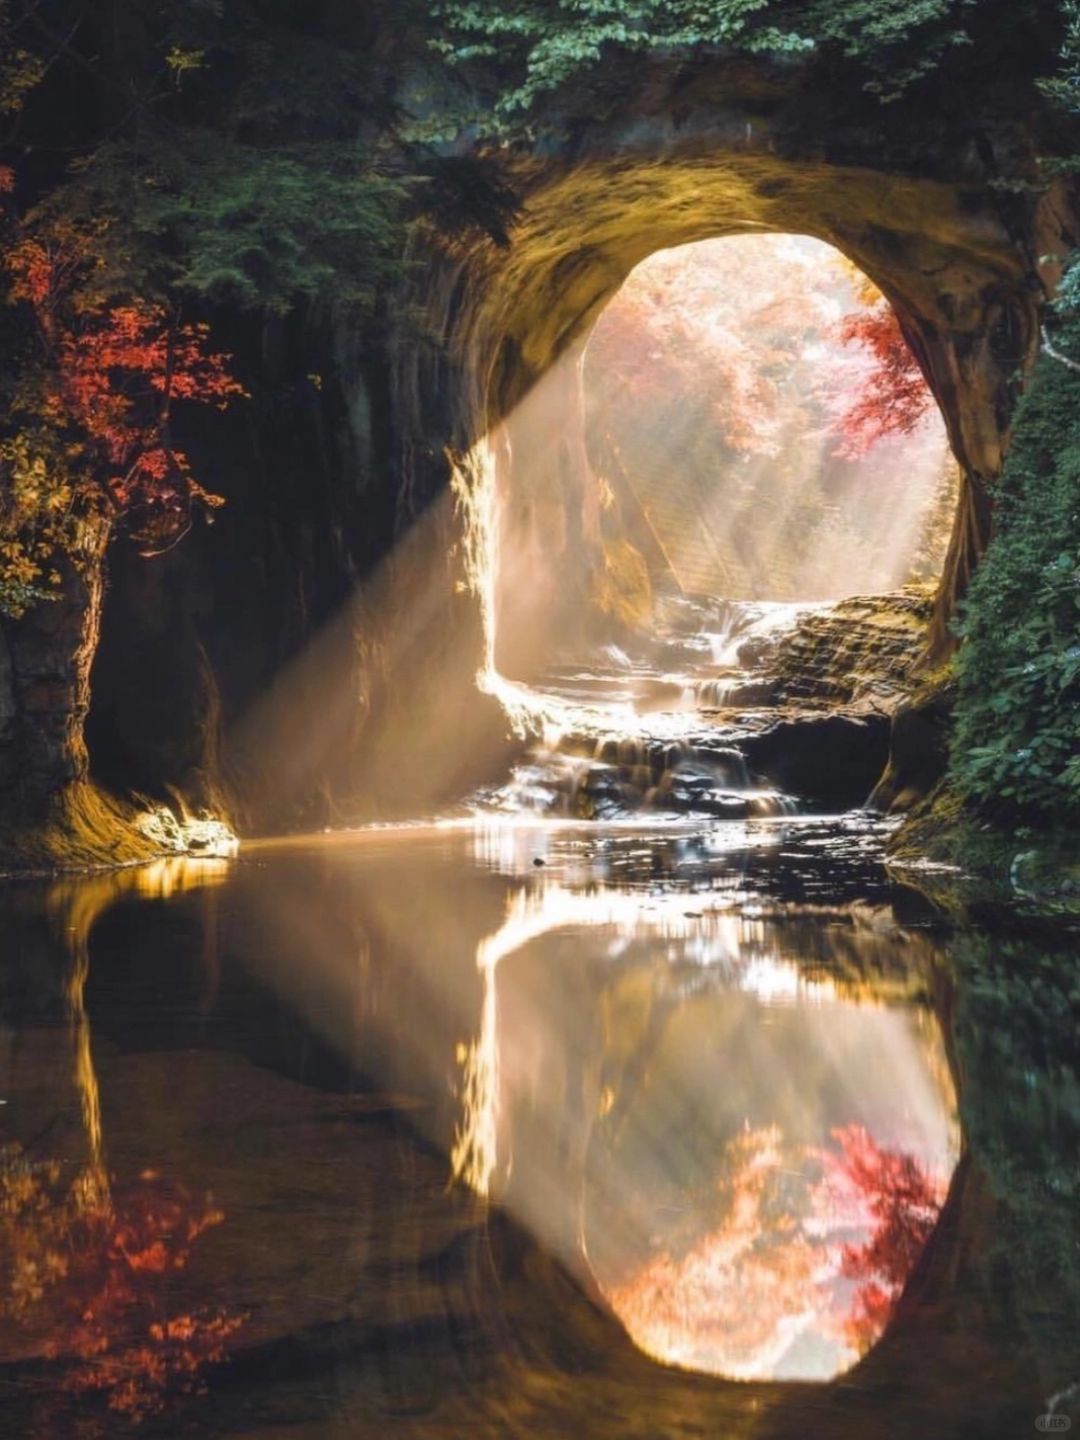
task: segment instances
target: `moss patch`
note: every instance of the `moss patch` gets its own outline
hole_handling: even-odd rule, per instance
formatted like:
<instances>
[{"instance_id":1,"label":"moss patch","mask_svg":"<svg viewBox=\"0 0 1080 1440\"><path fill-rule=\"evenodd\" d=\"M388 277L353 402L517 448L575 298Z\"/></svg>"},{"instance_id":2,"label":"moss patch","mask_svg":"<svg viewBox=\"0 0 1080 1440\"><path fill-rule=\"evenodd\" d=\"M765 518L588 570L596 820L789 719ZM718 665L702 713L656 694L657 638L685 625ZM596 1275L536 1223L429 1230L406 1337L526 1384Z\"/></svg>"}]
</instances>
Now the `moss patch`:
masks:
<instances>
[{"instance_id":1,"label":"moss patch","mask_svg":"<svg viewBox=\"0 0 1080 1440\"><path fill-rule=\"evenodd\" d=\"M918 887L951 912L981 901L1018 904L1039 914L1064 916L1080 914L1080 834L1074 830L1046 833L1001 827L973 813L961 794L946 781L914 809L893 839L889 854L909 880L913 870L918 876Z\"/></svg>"},{"instance_id":2,"label":"moss patch","mask_svg":"<svg viewBox=\"0 0 1080 1440\"><path fill-rule=\"evenodd\" d=\"M34 874L110 868L146 862L160 857L168 852L141 831L136 824L137 810L133 805L114 798L90 782L78 782L54 796L44 817L6 823L0 830L0 874Z\"/></svg>"}]
</instances>

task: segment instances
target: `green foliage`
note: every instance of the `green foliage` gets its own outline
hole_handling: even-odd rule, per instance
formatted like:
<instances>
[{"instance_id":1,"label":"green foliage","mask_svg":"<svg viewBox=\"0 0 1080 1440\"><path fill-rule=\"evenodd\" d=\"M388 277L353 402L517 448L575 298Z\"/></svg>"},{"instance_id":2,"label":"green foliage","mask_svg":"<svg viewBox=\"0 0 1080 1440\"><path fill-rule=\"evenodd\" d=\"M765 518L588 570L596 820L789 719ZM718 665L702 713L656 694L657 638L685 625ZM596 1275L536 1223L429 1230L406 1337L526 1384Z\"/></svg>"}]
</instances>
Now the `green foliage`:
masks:
<instances>
[{"instance_id":1,"label":"green foliage","mask_svg":"<svg viewBox=\"0 0 1080 1440\"><path fill-rule=\"evenodd\" d=\"M637 0L629 5L609 0L443 0L432 9L444 32L431 41L433 48L453 66L495 61L501 85L494 101L494 129L518 123L538 99L592 68L606 51L672 53L721 48L789 56L820 49L835 52L862 69L864 88L884 102L893 100L938 67L949 48L972 43L966 21L980 0Z\"/></svg>"},{"instance_id":2,"label":"green foliage","mask_svg":"<svg viewBox=\"0 0 1080 1440\"><path fill-rule=\"evenodd\" d=\"M910 87L936 71L949 49L973 44L967 21L980 0L845 0L811 0L805 8L804 25L820 47L834 47L843 57L863 64L872 72L864 82L864 89L886 103L899 99Z\"/></svg>"},{"instance_id":3,"label":"green foliage","mask_svg":"<svg viewBox=\"0 0 1080 1440\"><path fill-rule=\"evenodd\" d=\"M641 0L628 4L613 0L517 0L509 5L488 3L484 0L449 0L432 8L447 34L432 41L434 49L454 64L480 59L510 60L520 71L520 81L498 95L495 112L506 118L529 109L538 96L551 91L596 63L607 46L632 52L738 44L748 50L798 51L811 43L797 34L761 22L770 0Z\"/></svg>"},{"instance_id":4,"label":"green foliage","mask_svg":"<svg viewBox=\"0 0 1080 1440\"><path fill-rule=\"evenodd\" d=\"M1056 74L1040 81L1040 88L1063 109L1075 113L1080 111L1080 0L1061 0L1060 8L1063 31L1060 48L1060 63Z\"/></svg>"},{"instance_id":5,"label":"green foliage","mask_svg":"<svg viewBox=\"0 0 1080 1440\"><path fill-rule=\"evenodd\" d=\"M1018 412L1010 451L998 488L996 534L970 588L958 630L964 642L957 660L958 700L952 759L952 776L965 797L1000 814L1045 815L1062 821L1080 816L1080 376L1045 352L1039 361ZM1080 351L1080 324L1073 319L1055 343Z\"/></svg>"},{"instance_id":6,"label":"green foliage","mask_svg":"<svg viewBox=\"0 0 1080 1440\"><path fill-rule=\"evenodd\" d=\"M395 113L390 96L392 82L369 45L378 4L355 16L314 15L289 0L162 0L146 5L120 0L110 21L64 0L0 0L0 43L33 47L26 67L47 78L19 118L23 141L32 145L39 129L54 141L57 117L70 115L62 149L71 156L67 174L54 174L27 196L29 230L65 219L103 234L97 282L114 295L205 300L283 311L299 300L325 296L369 307L382 283L400 273L407 186L396 158L392 174L383 154ZM91 123L76 132L61 88L74 75L93 88L78 109ZM8 83L0 66L0 104Z\"/></svg>"},{"instance_id":7,"label":"green foliage","mask_svg":"<svg viewBox=\"0 0 1080 1440\"><path fill-rule=\"evenodd\" d=\"M163 56L172 73L172 88L182 94L174 109L189 121L197 117L221 133L254 144L276 148L312 140L372 138L374 127L386 127L394 118L392 92L395 76L379 60L371 40L382 8L377 0L356 8L353 18L343 13L337 25L320 13L330 8L295 4L283 0L230 0L226 3L184 3L173 0L162 7L168 19L147 38L155 54Z\"/></svg>"},{"instance_id":8,"label":"green foliage","mask_svg":"<svg viewBox=\"0 0 1080 1440\"><path fill-rule=\"evenodd\" d=\"M19 619L37 601L56 598L60 577L55 567L57 554L70 550L76 539L74 508L75 487L52 436L38 431L22 431L0 442L0 460L5 482L0 489L0 614Z\"/></svg>"},{"instance_id":9,"label":"green foliage","mask_svg":"<svg viewBox=\"0 0 1080 1440\"><path fill-rule=\"evenodd\" d=\"M1074 255L1065 270L1058 289L1057 304L1062 311L1075 313L1080 311L1080 255Z\"/></svg>"},{"instance_id":10,"label":"green foliage","mask_svg":"<svg viewBox=\"0 0 1080 1440\"><path fill-rule=\"evenodd\" d=\"M61 213L82 223L105 219L111 227L98 280L117 293L177 293L221 303L283 311L299 300L327 296L370 307L381 284L398 273L406 186L399 180L380 173L355 146L342 142L309 143L265 150L196 130L138 147L127 141L109 143L88 156L67 184L54 192L37 212L42 220Z\"/></svg>"},{"instance_id":11,"label":"green foliage","mask_svg":"<svg viewBox=\"0 0 1080 1440\"><path fill-rule=\"evenodd\" d=\"M25 48L13 29L12 7L9 0L0 0L0 115L9 116L19 111L26 96L42 79L45 69L42 57Z\"/></svg>"}]
</instances>

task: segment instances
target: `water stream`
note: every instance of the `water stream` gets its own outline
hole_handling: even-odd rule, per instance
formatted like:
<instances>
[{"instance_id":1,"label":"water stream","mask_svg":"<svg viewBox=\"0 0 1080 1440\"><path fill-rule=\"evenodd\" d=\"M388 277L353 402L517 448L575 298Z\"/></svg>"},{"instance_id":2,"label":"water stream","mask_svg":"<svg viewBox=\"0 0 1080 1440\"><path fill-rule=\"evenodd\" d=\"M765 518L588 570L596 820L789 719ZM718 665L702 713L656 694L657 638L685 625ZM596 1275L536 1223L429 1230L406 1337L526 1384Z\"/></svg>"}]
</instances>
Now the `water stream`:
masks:
<instances>
[{"instance_id":1,"label":"water stream","mask_svg":"<svg viewBox=\"0 0 1080 1440\"><path fill-rule=\"evenodd\" d=\"M798 801L779 792L764 776L752 774L741 744L729 695L751 695L766 660L801 615L823 607L722 602L671 595L658 604L651 629L619 644L597 645L585 659L552 667L527 689L528 702L541 716L542 738L535 740L506 783L486 789L473 799L482 811L612 821L641 811L655 816L708 815L731 819L795 813ZM745 722L745 705L737 719Z\"/></svg>"}]
</instances>

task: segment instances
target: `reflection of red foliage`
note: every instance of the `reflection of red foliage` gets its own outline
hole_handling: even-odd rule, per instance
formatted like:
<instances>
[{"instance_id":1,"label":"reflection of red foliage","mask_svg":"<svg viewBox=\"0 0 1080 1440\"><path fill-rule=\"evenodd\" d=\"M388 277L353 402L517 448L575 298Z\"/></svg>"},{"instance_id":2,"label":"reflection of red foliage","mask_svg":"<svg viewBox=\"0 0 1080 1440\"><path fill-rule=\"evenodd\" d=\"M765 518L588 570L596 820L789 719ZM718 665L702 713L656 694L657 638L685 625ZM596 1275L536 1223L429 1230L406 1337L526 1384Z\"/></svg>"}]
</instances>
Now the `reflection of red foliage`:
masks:
<instances>
[{"instance_id":1,"label":"reflection of red foliage","mask_svg":"<svg viewBox=\"0 0 1080 1440\"><path fill-rule=\"evenodd\" d=\"M863 1354L883 1333L891 1319L903 1289L938 1220L944 1197L945 1184L926 1172L911 1155L881 1148L862 1126L850 1126L833 1133L842 1150L839 1157L825 1151L826 1183L833 1192L845 1193L862 1210L871 1234L863 1244L847 1244L841 1250L841 1274L858 1285L844 1328L851 1342Z\"/></svg>"},{"instance_id":2,"label":"reflection of red foliage","mask_svg":"<svg viewBox=\"0 0 1080 1440\"><path fill-rule=\"evenodd\" d=\"M851 401L847 403L834 424L841 440L837 453L844 458L860 459L880 440L889 436L911 434L933 406L933 397L915 358L905 340L895 313L886 300L880 299L873 305L847 316L841 324L840 335L846 344L860 346L872 362L872 367Z\"/></svg>"},{"instance_id":3,"label":"reflection of red foliage","mask_svg":"<svg viewBox=\"0 0 1080 1440\"><path fill-rule=\"evenodd\" d=\"M745 1379L767 1377L791 1342L792 1328L802 1323L816 1302L817 1273L822 1263L821 1242L802 1233L797 1219L786 1211L781 1196L786 1164L798 1159L784 1152L778 1127L746 1131L726 1146L724 1174L716 1186L723 1213L720 1224L697 1240L683 1255L658 1250L629 1283L611 1289L606 1297L638 1346L658 1359Z\"/></svg>"},{"instance_id":4,"label":"reflection of red foliage","mask_svg":"<svg viewBox=\"0 0 1080 1440\"><path fill-rule=\"evenodd\" d=\"M164 1395L169 1387L184 1390L197 1389L200 1372L208 1365L224 1360L226 1340L243 1322L220 1314L209 1318L186 1315L148 1326L148 1343L96 1353L70 1375L66 1387L80 1394L95 1391L107 1395L109 1408L137 1419L162 1408Z\"/></svg>"},{"instance_id":5,"label":"reflection of red foliage","mask_svg":"<svg viewBox=\"0 0 1080 1440\"><path fill-rule=\"evenodd\" d=\"M612 1307L640 1348L660 1359L746 1379L793 1374L792 1365L807 1365L804 1378L826 1378L851 1364L882 1337L938 1219L948 1181L927 1171L913 1155L881 1146L862 1126L834 1129L829 1149L785 1143L778 1127L747 1132L728 1143L717 1184L718 1224L704 1234L653 1252L628 1280L605 1291ZM799 1354L791 1349L801 1338L816 1337L817 1345Z\"/></svg>"},{"instance_id":6,"label":"reflection of red foliage","mask_svg":"<svg viewBox=\"0 0 1080 1440\"><path fill-rule=\"evenodd\" d=\"M222 1312L167 1314L168 1278L185 1267L195 1240L225 1217L208 1202L200 1203L181 1186L167 1184L153 1172L146 1172L135 1185L75 1215L65 1275L57 1288L61 1311L47 1347L50 1355L76 1360L65 1381L69 1391L103 1393L110 1407L137 1418L161 1407L166 1388L191 1389L205 1366L224 1359L226 1340L243 1322Z\"/></svg>"}]
</instances>

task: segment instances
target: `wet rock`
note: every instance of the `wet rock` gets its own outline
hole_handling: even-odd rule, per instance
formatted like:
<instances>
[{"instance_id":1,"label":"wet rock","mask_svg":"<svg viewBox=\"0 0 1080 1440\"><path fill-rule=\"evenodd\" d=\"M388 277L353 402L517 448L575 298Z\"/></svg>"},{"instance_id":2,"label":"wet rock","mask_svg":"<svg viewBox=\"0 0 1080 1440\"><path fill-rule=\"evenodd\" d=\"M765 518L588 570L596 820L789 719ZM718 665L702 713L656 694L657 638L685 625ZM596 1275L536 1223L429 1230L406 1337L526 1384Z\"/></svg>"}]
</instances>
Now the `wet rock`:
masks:
<instances>
[{"instance_id":1,"label":"wet rock","mask_svg":"<svg viewBox=\"0 0 1080 1440\"><path fill-rule=\"evenodd\" d=\"M723 709L733 709L775 705L780 697L779 683L772 678L752 681L734 682L709 682L700 688L698 694L699 708L707 712L710 708Z\"/></svg>"},{"instance_id":2,"label":"wet rock","mask_svg":"<svg viewBox=\"0 0 1080 1440\"><path fill-rule=\"evenodd\" d=\"M608 766L595 766L584 772L571 798L570 813L580 819L602 820L616 818L633 805L626 786L620 782L618 769Z\"/></svg>"},{"instance_id":3,"label":"wet rock","mask_svg":"<svg viewBox=\"0 0 1080 1440\"><path fill-rule=\"evenodd\" d=\"M756 635L749 638L738 647L736 654L740 666L746 669L761 669L776 658L780 642L779 637L771 635Z\"/></svg>"},{"instance_id":4,"label":"wet rock","mask_svg":"<svg viewBox=\"0 0 1080 1440\"><path fill-rule=\"evenodd\" d=\"M786 715L756 732L745 735L739 740L750 768L783 791L828 810L841 810L861 805L875 786L888 760L890 722L886 715L867 715L842 712L808 713Z\"/></svg>"},{"instance_id":5,"label":"wet rock","mask_svg":"<svg viewBox=\"0 0 1080 1440\"><path fill-rule=\"evenodd\" d=\"M675 681L649 678L638 683L634 699L634 707L639 714L646 714L677 708L682 698L683 685Z\"/></svg>"},{"instance_id":6,"label":"wet rock","mask_svg":"<svg viewBox=\"0 0 1080 1440\"><path fill-rule=\"evenodd\" d=\"M953 690L949 687L916 695L900 703L893 715L887 768L868 803L874 808L886 812L905 812L931 792L944 775L948 764L948 746L953 700Z\"/></svg>"},{"instance_id":7,"label":"wet rock","mask_svg":"<svg viewBox=\"0 0 1080 1440\"><path fill-rule=\"evenodd\" d=\"M793 705L872 705L885 710L894 708L909 689L911 670L925 648L933 598L928 587L912 586L890 594L850 598L828 608L806 614L799 619L792 632L782 637L775 662L773 703Z\"/></svg>"},{"instance_id":8,"label":"wet rock","mask_svg":"<svg viewBox=\"0 0 1080 1440\"><path fill-rule=\"evenodd\" d=\"M718 780L726 787L740 790L748 788L752 784L745 755L741 749L728 745L716 748L698 745L694 751L694 757L697 763L705 767L705 773L714 785Z\"/></svg>"},{"instance_id":9,"label":"wet rock","mask_svg":"<svg viewBox=\"0 0 1080 1440\"><path fill-rule=\"evenodd\" d=\"M650 807L679 813L706 815L724 819L745 819L751 814L751 797L745 793L719 788L714 777L703 774L666 772L650 798Z\"/></svg>"},{"instance_id":10,"label":"wet rock","mask_svg":"<svg viewBox=\"0 0 1080 1440\"><path fill-rule=\"evenodd\" d=\"M631 768L646 763L647 751L645 742L631 737L627 737L620 741L618 748L618 761L621 766Z\"/></svg>"}]
</instances>

